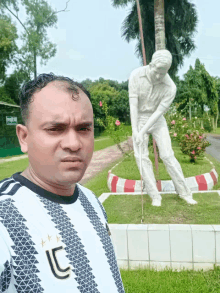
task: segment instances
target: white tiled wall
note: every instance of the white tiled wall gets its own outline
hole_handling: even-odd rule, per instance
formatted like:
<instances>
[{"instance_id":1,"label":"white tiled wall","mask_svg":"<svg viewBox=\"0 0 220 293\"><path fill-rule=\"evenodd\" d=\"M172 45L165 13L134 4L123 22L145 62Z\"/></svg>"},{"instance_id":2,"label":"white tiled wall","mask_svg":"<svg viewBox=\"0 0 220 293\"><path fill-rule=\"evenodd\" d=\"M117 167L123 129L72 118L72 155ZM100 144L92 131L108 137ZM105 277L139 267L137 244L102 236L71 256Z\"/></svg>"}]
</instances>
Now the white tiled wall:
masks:
<instances>
[{"instance_id":1,"label":"white tiled wall","mask_svg":"<svg viewBox=\"0 0 220 293\"><path fill-rule=\"evenodd\" d=\"M112 239L118 262L120 268L124 268L137 269L141 267L148 267L155 268L159 270L167 268L171 268L175 270L188 269L192 269L196 270L201 269L212 269L214 264L220 265L220 225L187 225L171 224L167 225L147 224L142 224L138 225L132 224L127 225L113 224L109 224L112 235Z\"/></svg>"}]
</instances>

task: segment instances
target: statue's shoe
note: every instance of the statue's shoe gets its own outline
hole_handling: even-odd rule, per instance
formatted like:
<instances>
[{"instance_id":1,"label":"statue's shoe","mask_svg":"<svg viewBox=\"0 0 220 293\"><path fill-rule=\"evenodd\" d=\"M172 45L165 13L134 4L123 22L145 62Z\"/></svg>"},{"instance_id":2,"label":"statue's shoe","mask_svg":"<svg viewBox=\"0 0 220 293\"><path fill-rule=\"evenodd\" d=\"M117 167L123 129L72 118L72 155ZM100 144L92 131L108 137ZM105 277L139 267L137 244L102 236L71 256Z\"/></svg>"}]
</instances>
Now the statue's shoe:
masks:
<instances>
[{"instance_id":1,"label":"statue's shoe","mask_svg":"<svg viewBox=\"0 0 220 293\"><path fill-rule=\"evenodd\" d=\"M152 206L159 206L157 207L161 206L161 199L156 199L158 198L152 200Z\"/></svg>"},{"instance_id":2,"label":"statue's shoe","mask_svg":"<svg viewBox=\"0 0 220 293\"><path fill-rule=\"evenodd\" d=\"M189 197L184 197L180 196L180 198L181 198L187 202L187 203L192 204L192 205L197 204L197 200L196 202L193 198Z\"/></svg>"}]
</instances>

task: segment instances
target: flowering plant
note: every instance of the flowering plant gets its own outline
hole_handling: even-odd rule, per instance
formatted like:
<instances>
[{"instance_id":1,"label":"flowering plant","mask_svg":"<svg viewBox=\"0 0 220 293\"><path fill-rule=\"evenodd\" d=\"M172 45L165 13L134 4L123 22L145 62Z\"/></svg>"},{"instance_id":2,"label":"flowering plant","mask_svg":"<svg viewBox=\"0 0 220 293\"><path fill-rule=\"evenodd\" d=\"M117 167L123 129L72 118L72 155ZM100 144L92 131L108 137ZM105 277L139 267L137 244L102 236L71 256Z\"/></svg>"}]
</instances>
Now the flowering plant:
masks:
<instances>
[{"instance_id":1,"label":"flowering plant","mask_svg":"<svg viewBox=\"0 0 220 293\"><path fill-rule=\"evenodd\" d=\"M166 117L170 133L171 139L175 140L179 143L182 152L190 157L190 161L193 162L199 157L202 157L205 151L205 148L210 145L206 138L204 134L205 129L196 123L196 117L191 120L186 119L186 117L183 117L180 113L176 112Z\"/></svg>"},{"instance_id":2,"label":"flowering plant","mask_svg":"<svg viewBox=\"0 0 220 293\"><path fill-rule=\"evenodd\" d=\"M96 118L99 125L104 127L108 136L110 136L119 149L123 154L129 155L128 153L131 149L130 145L128 143L128 151L125 150L121 144L121 142L122 142L126 140L127 142L129 134L125 129L124 123L122 123L117 119L115 119L115 117L109 115L108 112L108 107L106 102L103 102L102 104L101 100L99 104L101 108L102 107L103 110L105 115L105 119Z\"/></svg>"},{"instance_id":3,"label":"flowering plant","mask_svg":"<svg viewBox=\"0 0 220 293\"><path fill-rule=\"evenodd\" d=\"M180 143L181 150L182 152L190 157L190 161L194 163L198 156L202 157L204 155L205 149L206 147L210 145L210 143L206 140L205 136L198 131L196 130L195 130L190 133L189 132L185 134Z\"/></svg>"}]
</instances>

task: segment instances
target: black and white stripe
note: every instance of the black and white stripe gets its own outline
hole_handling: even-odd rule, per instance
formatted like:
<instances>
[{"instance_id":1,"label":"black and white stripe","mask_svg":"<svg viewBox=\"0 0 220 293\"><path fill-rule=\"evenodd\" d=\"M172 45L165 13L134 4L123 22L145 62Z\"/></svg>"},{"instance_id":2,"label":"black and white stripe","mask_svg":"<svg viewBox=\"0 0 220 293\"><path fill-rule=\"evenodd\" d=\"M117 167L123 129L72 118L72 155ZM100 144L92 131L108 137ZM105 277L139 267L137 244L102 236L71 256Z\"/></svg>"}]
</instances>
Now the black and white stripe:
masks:
<instances>
[{"instance_id":1,"label":"black and white stripe","mask_svg":"<svg viewBox=\"0 0 220 293\"><path fill-rule=\"evenodd\" d=\"M72 264L74 274L77 275L75 279L79 285L78 288L81 293L99 293L97 288L98 286L95 281L95 277L92 272L92 269L90 265L90 261L88 260L86 252L80 238L79 238L78 234L66 213L60 204L51 201L45 198L38 196L43 203L48 212L52 219L55 224L56 229L60 231L59 233L62 237L62 242L66 245L65 250L67 254L67 257L70 261L71 266Z\"/></svg>"},{"instance_id":2,"label":"black and white stripe","mask_svg":"<svg viewBox=\"0 0 220 293\"><path fill-rule=\"evenodd\" d=\"M31 293L40 293L44 291L40 284L40 280L37 274L39 272L36 265L38 262L35 255L38 254L35 248L35 244L32 239L25 224L26 220L21 214L16 207L12 198L5 199L7 200L0 201L0 216L2 219L0 222L4 225L8 232L10 237L14 244L11 248L15 251L13 257L12 255L13 263L14 278L16 282L15 286L18 293L22 293L26 292ZM16 184L8 194L14 194Z\"/></svg>"},{"instance_id":3,"label":"black and white stripe","mask_svg":"<svg viewBox=\"0 0 220 293\"><path fill-rule=\"evenodd\" d=\"M10 284L12 275L11 272L11 265L12 267L11 263L8 262L10 261L6 261L4 265L4 269L0 276L0 292L2 293L6 292L6 291L8 288Z\"/></svg>"},{"instance_id":4,"label":"black and white stripe","mask_svg":"<svg viewBox=\"0 0 220 293\"><path fill-rule=\"evenodd\" d=\"M79 194L79 199L86 213L98 235L102 244L110 267L117 289L119 293L124 293L124 290L119 270L118 268L114 250L111 240L106 229L103 225L97 213L92 205L82 191L80 189Z\"/></svg>"}]
</instances>

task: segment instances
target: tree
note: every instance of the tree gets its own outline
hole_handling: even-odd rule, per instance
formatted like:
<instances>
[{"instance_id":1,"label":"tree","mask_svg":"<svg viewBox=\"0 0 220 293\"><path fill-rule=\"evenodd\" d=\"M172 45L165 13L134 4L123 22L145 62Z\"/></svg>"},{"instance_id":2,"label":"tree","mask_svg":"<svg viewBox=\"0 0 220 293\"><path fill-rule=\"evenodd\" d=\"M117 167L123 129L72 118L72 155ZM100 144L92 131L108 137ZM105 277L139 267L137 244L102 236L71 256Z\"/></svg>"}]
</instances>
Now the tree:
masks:
<instances>
[{"instance_id":1,"label":"tree","mask_svg":"<svg viewBox=\"0 0 220 293\"><path fill-rule=\"evenodd\" d=\"M164 0L165 5L164 9L165 13L165 34L166 48L173 54L173 62L169 72L170 76L174 76L178 69L183 63L184 56L188 56L195 48L193 37L196 29L197 21L197 15L195 5L188 0ZM127 6L129 2L132 3L131 9L124 21L122 27L122 37L129 42L132 40L138 40L136 51L137 56L142 59L142 55L137 10L137 5L135 0L113 0L113 5L116 7L122 6ZM141 12L142 12L143 26L144 40L146 51L146 58L148 64L155 50L155 33L154 10L154 0L140 0ZM162 13L160 9L158 13ZM158 20L159 23L160 18Z\"/></svg>"},{"instance_id":2,"label":"tree","mask_svg":"<svg viewBox=\"0 0 220 293\"><path fill-rule=\"evenodd\" d=\"M17 31L15 25L13 24L12 23L10 18L6 16L2 15L0 15L0 81L3 81L5 78L5 74L7 66L10 64L14 57L17 47L15 41L17 38Z\"/></svg>"},{"instance_id":3,"label":"tree","mask_svg":"<svg viewBox=\"0 0 220 293\"><path fill-rule=\"evenodd\" d=\"M120 91L117 90L113 87L108 84L108 81L102 83L100 82L96 82L89 88L91 95L91 100L93 108L95 119L99 118L101 119L105 119L105 116L103 111L102 110L102 106L100 106L100 101L107 104L108 108L109 115L117 118L122 122L129 122L129 112L130 114L129 104L128 91L124 90Z\"/></svg>"},{"instance_id":4,"label":"tree","mask_svg":"<svg viewBox=\"0 0 220 293\"><path fill-rule=\"evenodd\" d=\"M176 97L174 101L182 104L183 110L187 105L190 109L193 103L197 109L197 113L203 116L205 109L206 105L210 110L210 114L216 117L216 121L218 118L218 104L219 98L218 89L218 85L215 78L210 75L205 68L204 64L201 63L199 59L196 59L195 66L193 69L192 65L184 76L184 80L179 82L177 85L177 93Z\"/></svg>"},{"instance_id":5,"label":"tree","mask_svg":"<svg viewBox=\"0 0 220 293\"><path fill-rule=\"evenodd\" d=\"M68 1L66 4L66 8L60 11L53 10L51 6L44 0L21 0L21 3L25 9L26 13L26 19L23 23L18 14L19 10L19 6L17 0L1 0L0 9L5 12L6 11L8 12L16 18L22 26L24 30L21 36L22 41L23 39L23 44L19 51L20 54L17 60L17 63L21 70L22 69L28 71L28 74L34 73L35 78L37 75L37 58L41 58L40 59L41 64L46 64L49 58L55 56L56 52L56 45L49 41L47 34L47 28L56 26L57 20L57 13L62 11L66 11Z\"/></svg>"},{"instance_id":6,"label":"tree","mask_svg":"<svg viewBox=\"0 0 220 293\"><path fill-rule=\"evenodd\" d=\"M4 87L5 91L10 98L11 99L18 105L19 105L19 92L21 88L21 85L26 81L30 80L30 76L28 75L26 71L18 70L20 71L16 70L14 72L7 77L6 78L4 83Z\"/></svg>"}]
</instances>

